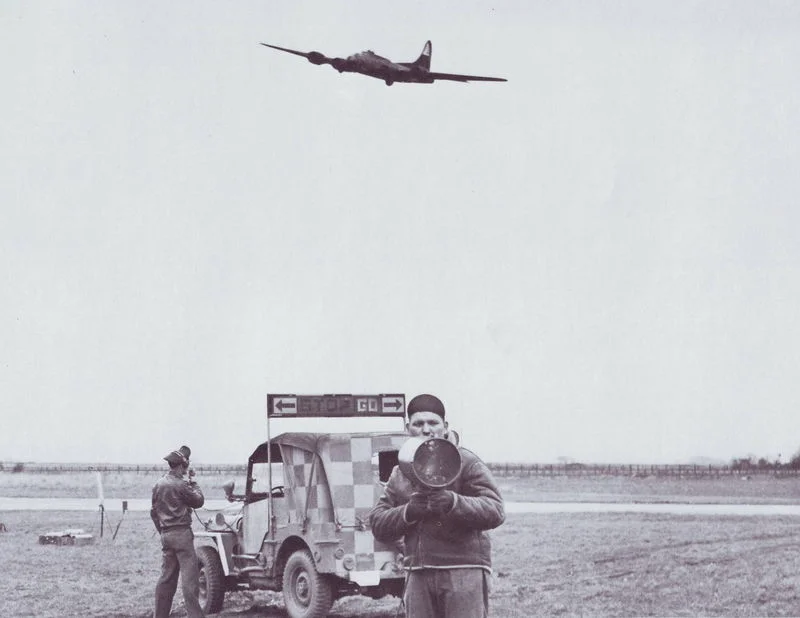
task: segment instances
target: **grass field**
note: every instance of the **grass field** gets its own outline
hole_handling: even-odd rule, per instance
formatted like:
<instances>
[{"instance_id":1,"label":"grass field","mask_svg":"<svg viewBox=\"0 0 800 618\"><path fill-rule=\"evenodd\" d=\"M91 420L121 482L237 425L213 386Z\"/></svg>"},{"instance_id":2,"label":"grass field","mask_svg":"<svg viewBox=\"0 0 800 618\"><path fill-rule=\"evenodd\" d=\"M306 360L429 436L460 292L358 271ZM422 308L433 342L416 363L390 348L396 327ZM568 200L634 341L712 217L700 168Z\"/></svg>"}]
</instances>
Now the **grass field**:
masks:
<instances>
[{"instance_id":1,"label":"grass field","mask_svg":"<svg viewBox=\"0 0 800 618\"><path fill-rule=\"evenodd\" d=\"M94 498L98 496L98 488L97 473L86 472L78 473L64 473L0 472L0 496L13 497ZM152 487L160 474L138 474L133 472L103 473L102 480L104 497L126 499L150 497ZM214 474L196 477L207 498L224 499L223 483L232 478L236 481L237 490L243 490L245 478Z\"/></svg>"},{"instance_id":2,"label":"grass field","mask_svg":"<svg viewBox=\"0 0 800 618\"><path fill-rule=\"evenodd\" d=\"M530 616L800 616L800 518L784 517L683 516L631 514L599 514L510 515L505 524L493 532L495 574L491 599L493 617L520 618ZM67 616L143 618L151 614L153 589L160 567L159 543L146 513L126 513L115 541L109 535L85 547L38 545L38 535L52 529L82 527L99 535L99 518L96 512L0 512L7 531L0 533L0 547L2 616L62 617ZM508 500L539 500L630 501L646 497L661 501L763 502L794 503L800 493L794 480L650 480L649 484L630 483L649 479L590 479L498 479ZM280 594L242 592L228 595L223 617L284 617ZM398 600L388 597L377 602L356 596L335 603L332 617L385 618L396 615ZM31 476L24 483L27 495L97 495L93 476L83 479L48 479L44 485ZM124 479L105 480L106 496L145 498L153 479ZM222 478L199 479L209 497L220 498ZM0 495L11 496L9 475L0 473ZM184 616L178 591L173 616ZM108 513L113 528L120 522L120 513Z\"/></svg>"},{"instance_id":3,"label":"grass field","mask_svg":"<svg viewBox=\"0 0 800 618\"><path fill-rule=\"evenodd\" d=\"M766 475L752 477L686 478L657 477L639 478L621 476L575 477L496 477L505 500L523 502L662 502L666 501L702 503L800 504L800 477L774 477ZM0 497L32 497L93 498L98 496L97 477L95 473L62 473L48 474L24 472L0 472ZM102 477L105 498L148 498L158 474L117 473L104 473ZM224 499L223 483L232 477L236 482L238 492L244 489L244 478L215 474L196 477L208 499Z\"/></svg>"},{"instance_id":4,"label":"grass field","mask_svg":"<svg viewBox=\"0 0 800 618\"><path fill-rule=\"evenodd\" d=\"M721 477L691 478L658 477L638 478L621 476L579 477L540 477L496 478L505 499L509 501L556 502L640 502L648 503L673 502L719 504L800 504L800 477L776 477L765 475L749 477Z\"/></svg>"}]
</instances>

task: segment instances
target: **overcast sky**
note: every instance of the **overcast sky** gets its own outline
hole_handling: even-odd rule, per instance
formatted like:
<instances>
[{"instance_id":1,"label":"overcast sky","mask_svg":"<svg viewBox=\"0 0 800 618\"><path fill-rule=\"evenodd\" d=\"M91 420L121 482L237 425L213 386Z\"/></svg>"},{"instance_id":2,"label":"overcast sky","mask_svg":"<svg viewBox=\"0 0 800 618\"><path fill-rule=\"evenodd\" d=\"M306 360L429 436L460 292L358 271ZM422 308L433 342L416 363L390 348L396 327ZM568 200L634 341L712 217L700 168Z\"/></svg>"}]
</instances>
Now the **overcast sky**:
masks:
<instances>
[{"instance_id":1,"label":"overcast sky","mask_svg":"<svg viewBox=\"0 0 800 618\"><path fill-rule=\"evenodd\" d=\"M685 462L694 457L789 456L800 448L800 148L800 4L793 2L503 2L108 2L6 2L0 4L0 154L0 411L0 460L154 462L182 443L191 445L197 462L241 462L265 435L266 393L436 393L468 446L488 461ZM337 71L258 45L263 42L341 57L369 48L396 61L414 61L428 38L433 41L432 70L507 77L508 83L395 84Z\"/></svg>"}]
</instances>

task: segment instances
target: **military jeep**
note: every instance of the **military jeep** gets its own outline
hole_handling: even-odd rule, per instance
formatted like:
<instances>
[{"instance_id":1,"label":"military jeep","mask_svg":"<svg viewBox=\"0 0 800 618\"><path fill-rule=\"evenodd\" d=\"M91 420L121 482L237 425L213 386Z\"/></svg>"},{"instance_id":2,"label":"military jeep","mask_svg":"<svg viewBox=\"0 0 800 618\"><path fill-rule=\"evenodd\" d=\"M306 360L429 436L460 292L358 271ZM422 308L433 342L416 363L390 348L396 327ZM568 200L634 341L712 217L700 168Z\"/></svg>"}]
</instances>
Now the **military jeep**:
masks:
<instances>
[{"instance_id":1,"label":"military jeep","mask_svg":"<svg viewBox=\"0 0 800 618\"><path fill-rule=\"evenodd\" d=\"M398 451L409 436L402 432L327 433L289 432L271 438L257 446L248 460L245 493L237 495L232 482L225 489L230 504L195 535L200 569L201 604L207 614L221 611L226 591L248 589L282 591L287 613L293 618L316 618L326 616L335 599L356 593L379 599L387 594L401 596L404 578L402 546L379 543L371 533L368 516L398 459ZM293 395L268 395L268 426L270 416L404 416L405 400L403 395L354 396L348 395L297 396Z\"/></svg>"}]
</instances>

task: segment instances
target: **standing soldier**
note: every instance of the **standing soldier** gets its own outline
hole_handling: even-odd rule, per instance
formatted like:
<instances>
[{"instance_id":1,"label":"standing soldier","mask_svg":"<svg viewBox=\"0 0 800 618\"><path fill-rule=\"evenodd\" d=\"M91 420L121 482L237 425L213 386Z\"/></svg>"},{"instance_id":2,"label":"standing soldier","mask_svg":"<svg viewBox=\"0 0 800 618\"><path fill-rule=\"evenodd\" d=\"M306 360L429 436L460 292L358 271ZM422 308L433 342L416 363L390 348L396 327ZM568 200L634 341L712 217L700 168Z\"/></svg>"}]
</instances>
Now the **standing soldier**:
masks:
<instances>
[{"instance_id":1,"label":"standing soldier","mask_svg":"<svg viewBox=\"0 0 800 618\"><path fill-rule=\"evenodd\" d=\"M488 614L489 579L491 575L491 546L487 531L501 525L505 518L502 498L487 466L471 451L459 447L461 466L458 477L446 488L425 492L417 489L398 466L394 468L382 495L371 513L370 522L375 539L386 542L404 539L408 573L403 598L406 616L410 618L485 618ZM409 435L427 438L449 438L444 405L436 396L424 394L413 398L407 406L408 422L406 427Z\"/></svg>"},{"instance_id":2,"label":"standing soldier","mask_svg":"<svg viewBox=\"0 0 800 618\"><path fill-rule=\"evenodd\" d=\"M194 535L191 528L191 509L203 507L205 497L194 479L194 471L188 467L191 452L188 446L181 446L178 450L171 452L164 457L171 469L155 483L152 492L152 506L150 515L160 535L162 547L162 571L155 590L155 618L168 618L180 574L185 605L189 618L203 618L204 614L199 603L199 571L198 560L194 547ZM185 481L183 477L188 473L189 480Z\"/></svg>"}]
</instances>

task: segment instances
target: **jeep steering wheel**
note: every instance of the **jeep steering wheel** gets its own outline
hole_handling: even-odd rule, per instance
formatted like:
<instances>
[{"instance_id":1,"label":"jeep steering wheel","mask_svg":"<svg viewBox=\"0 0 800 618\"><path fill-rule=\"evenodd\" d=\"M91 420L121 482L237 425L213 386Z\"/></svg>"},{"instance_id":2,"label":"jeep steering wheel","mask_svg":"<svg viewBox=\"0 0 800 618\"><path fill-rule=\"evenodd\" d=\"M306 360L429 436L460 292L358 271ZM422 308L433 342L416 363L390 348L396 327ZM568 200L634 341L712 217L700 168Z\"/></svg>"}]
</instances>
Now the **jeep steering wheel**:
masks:
<instances>
[{"instance_id":1,"label":"jeep steering wheel","mask_svg":"<svg viewBox=\"0 0 800 618\"><path fill-rule=\"evenodd\" d=\"M270 494L274 497L284 497L285 493L285 488L282 484L278 486L274 486L271 490Z\"/></svg>"}]
</instances>

